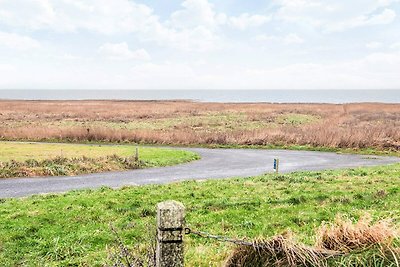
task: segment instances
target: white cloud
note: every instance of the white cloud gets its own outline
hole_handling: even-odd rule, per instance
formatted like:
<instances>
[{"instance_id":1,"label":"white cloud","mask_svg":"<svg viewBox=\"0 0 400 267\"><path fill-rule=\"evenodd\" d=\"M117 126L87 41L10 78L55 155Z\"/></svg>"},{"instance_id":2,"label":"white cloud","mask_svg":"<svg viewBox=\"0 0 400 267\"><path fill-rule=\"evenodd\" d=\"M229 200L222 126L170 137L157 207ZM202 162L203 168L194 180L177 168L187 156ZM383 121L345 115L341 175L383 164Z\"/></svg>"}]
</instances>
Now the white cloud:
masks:
<instances>
[{"instance_id":1,"label":"white cloud","mask_svg":"<svg viewBox=\"0 0 400 267\"><path fill-rule=\"evenodd\" d=\"M19 66L18 72L14 71L7 75L0 76L0 87L24 88L28 85L35 87L48 88L99 88L112 89L116 88L127 89L160 89L160 85L165 89L246 89L250 88L257 89L374 89L381 88L396 89L400 87L400 82L398 78L398 71L400 67L400 51L389 53L372 53L365 57L359 59L340 62L326 63L294 63L279 67L266 67L252 68L231 64L203 65L197 66L184 63L142 63L130 69L115 69L115 66L110 66L104 71L95 67L89 69L85 66L73 64L73 66L63 65L61 69L46 68L39 64L34 69L30 69L25 66Z\"/></svg>"},{"instance_id":2,"label":"white cloud","mask_svg":"<svg viewBox=\"0 0 400 267\"><path fill-rule=\"evenodd\" d=\"M365 22L366 25L374 25L385 24L389 24L393 22L396 16L396 12L394 10L386 8L381 13L374 15L373 15L368 19Z\"/></svg>"},{"instance_id":3,"label":"white cloud","mask_svg":"<svg viewBox=\"0 0 400 267\"><path fill-rule=\"evenodd\" d=\"M219 27L228 25L242 30L263 25L269 19L267 16L244 13L236 17L230 17L223 13L217 13L211 3L207 0L186 0L182 2L182 8L172 13L167 21L162 21L147 5L139 4L129 0L89 0L85 1L73 0L37 0L28 2L24 0L1 0L0 15L0 23L16 28L20 28L24 30L47 30L61 33L86 31L108 35L133 33L139 40L154 42L160 46L172 47L180 50L195 51L206 51L219 49L222 45Z\"/></svg>"},{"instance_id":4,"label":"white cloud","mask_svg":"<svg viewBox=\"0 0 400 267\"><path fill-rule=\"evenodd\" d=\"M346 20L332 24L332 25L328 26L328 30L331 31L342 31L348 29L365 26L380 25L389 24L393 22L396 16L396 12L394 10L388 9L384 9L381 13L373 15L367 16L369 15L363 15Z\"/></svg>"},{"instance_id":5,"label":"white cloud","mask_svg":"<svg viewBox=\"0 0 400 267\"><path fill-rule=\"evenodd\" d=\"M0 30L0 46L4 46L10 48L18 50L27 50L36 48L40 47L40 43L38 41L31 38L27 36L24 36L13 33L1 32Z\"/></svg>"},{"instance_id":6,"label":"white cloud","mask_svg":"<svg viewBox=\"0 0 400 267\"><path fill-rule=\"evenodd\" d=\"M70 32L87 31L110 35L134 33L140 40L154 42L161 46L165 46L188 51L205 51L219 48L219 38L213 29L214 25L220 24L219 20L225 20L223 14L215 15L211 5L205 0L188 0L183 3L184 9L172 14L172 21L162 22L148 6L127 0L88 0L84 2L75 0L39 0L27 2L23 0L2 0L0 11L0 23L16 28L35 30L48 30L60 32Z\"/></svg>"},{"instance_id":7,"label":"white cloud","mask_svg":"<svg viewBox=\"0 0 400 267\"><path fill-rule=\"evenodd\" d=\"M158 27L154 29L154 34L148 34L142 37L145 41L152 41L162 46L166 46L174 48L179 50L190 51L197 51L204 52L221 48L222 43L220 38L213 30L203 26L196 26L198 27L179 30L162 27Z\"/></svg>"},{"instance_id":8,"label":"white cloud","mask_svg":"<svg viewBox=\"0 0 400 267\"><path fill-rule=\"evenodd\" d=\"M182 4L183 9L176 11L170 15L170 24L177 28L195 28L199 26L209 28L213 28L224 25L229 25L240 30L244 30L250 27L257 27L262 25L269 21L270 17L263 15L243 13L238 16L229 16L224 13L218 13L214 10L214 6L207 0L185 0Z\"/></svg>"},{"instance_id":9,"label":"white cloud","mask_svg":"<svg viewBox=\"0 0 400 267\"><path fill-rule=\"evenodd\" d=\"M67 61L80 60L83 58L75 55L73 55L69 53L63 53L65 54L57 55L54 57L57 59L65 60Z\"/></svg>"},{"instance_id":10,"label":"white cloud","mask_svg":"<svg viewBox=\"0 0 400 267\"><path fill-rule=\"evenodd\" d=\"M269 21L270 19L269 17L261 15L251 15L247 13L244 13L236 17L229 17L229 22L232 26L241 30L244 30L250 27L257 27L262 25Z\"/></svg>"},{"instance_id":11,"label":"white cloud","mask_svg":"<svg viewBox=\"0 0 400 267\"><path fill-rule=\"evenodd\" d=\"M390 46L391 49L399 49L400 51L400 42L395 42L397 43L394 43L391 45Z\"/></svg>"},{"instance_id":12,"label":"white cloud","mask_svg":"<svg viewBox=\"0 0 400 267\"><path fill-rule=\"evenodd\" d=\"M214 10L213 5L206 0L187 0L182 3L183 9L173 12L170 17L170 21L173 26L177 28L192 28L190 27L196 28L197 26L210 27L215 27L218 23L217 15Z\"/></svg>"},{"instance_id":13,"label":"white cloud","mask_svg":"<svg viewBox=\"0 0 400 267\"><path fill-rule=\"evenodd\" d=\"M150 60L151 58L147 51L144 49L139 49L134 51L130 50L128 44L125 42L121 43L106 43L99 47L98 52L107 57L108 58L116 60L127 60L131 59L138 60Z\"/></svg>"},{"instance_id":14,"label":"white cloud","mask_svg":"<svg viewBox=\"0 0 400 267\"><path fill-rule=\"evenodd\" d=\"M9 71L13 71L17 68L13 65L9 64L0 64L0 71L3 72Z\"/></svg>"},{"instance_id":15,"label":"white cloud","mask_svg":"<svg viewBox=\"0 0 400 267\"><path fill-rule=\"evenodd\" d=\"M75 0L38 0L34 1L16 0L2 0L1 5L0 21L8 25L32 30L45 29L49 29L61 32L71 32L81 30L87 30L107 34L129 32L137 31L148 27L157 21L157 17L154 15L152 10L145 5L137 4L131 1L125 0L115 0L111 1L105 0L88 0L84 2Z\"/></svg>"},{"instance_id":16,"label":"white cloud","mask_svg":"<svg viewBox=\"0 0 400 267\"><path fill-rule=\"evenodd\" d=\"M370 42L366 44L366 48L371 49L377 49L382 47L384 45L380 42L372 41L374 42Z\"/></svg>"},{"instance_id":17,"label":"white cloud","mask_svg":"<svg viewBox=\"0 0 400 267\"><path fill-rule=\"evenodd\" d=\"M255 38L256 41L269 42L269 41L274 42L278 42L282 43L286 45L297 44L301 44L305 42L303 38L294 33L290 33L288 34L283 36L267 35L263 34L259 35L258 34Z\"/></svg>"},{"instance_id":18,"label":"white cloud","mask_svg":"<svg viewBox=\"0 0 400 267\"><path fill-rule=\"evenodd\" d=\"M246 83L252 82L251 88L266 89L348 89L375 89L379 88L396 89L400 87L400 83L397 77L400 69L400 53L374 53L360 59L349 61L326 64L316 63L310 63L290 64L286 66L277 68L268 68L250 69L244 72L243 89ZM231 81L239 83L240 85L240 81Z\"/></svg>"},{"instance_id":19,"label":"white cloud","mask_svg":"<svg viewBox=\"0 0 400 267\"><path fill-rule=\"evenodd\" d=\"M223 41L218 32L220 27L229 26L242 30L252 27L257 27L262 25L268 21L270 17L259 15L244 13L236 17L232 16L228 16L224 13L219 13L214 10L214 6L207 0L186 0L182 2L182 9L176 11L172 13L168 21L163 25L160 24L156 31L159 34L147 36L148 39L154 38L157 42L166 43L183 50L194 51L206 51L220 49L223 45Z\"/></svg>"},{"instance_id":20,"label":"white cloud","mask_svg":"<svg viewBox=\"0 0 400 267\"><path fill-rule=\"evenodd\" d=\"M35 30L40 29L44 26L50 26L54 21L57 17L53 8L49 2L45 0L28 1L20 0L1 0L0 17L0 22L12 26L22 27Z\"/></svg>"},{"instance_id":21,"label":"white cloud","mask_svg":"<svg viewBox=\"0 0 400 267\"><path fill-rule=\"evenodd\" d=\"M286 44L300 44L304 43L304 39L303 39L296 34L295 34L292 33L287 35L283 38L283 42Z\"/></svg>"},{"instance_id":22,"label":"white cloud","mask_svg":"<svg viewBox=\"0 0 400 267\"><path fill-rule=\"evenodd\" d=\"M327 31L342 31L358 27L377 25L385 25L393 22L396 16L396 12L389 7L400 0L360 0L346 1L344 0L328 2L320 0L312 0L308 1L302 0L275 0L279 8L274 18L295 23L300 25L304 24Z\"/></svg>"},{"instance_id":23,"label":"white cloud","mask_svg":"<svg viewBox=\"0 0 400 267\"><path fill-rule=\"evenodd\" d=\"M386 88L391 89L399 88L398 71L400 67L400 52L394 53L373 53L359 59L325 64L319 63L308 63L288 64L282 67L270 67L249 69L240 66L230 65L211 66L207 65L197 69L188 65L171 63L159 64L144 64L131 69L130 81L142 88L156 88L161 81L165 88L183 89L194 88L229 89L246 89L250 88L259 89L366 89ZM159 77L159 82L155 81L154 76Z\"/></svg>"}]
</instances>

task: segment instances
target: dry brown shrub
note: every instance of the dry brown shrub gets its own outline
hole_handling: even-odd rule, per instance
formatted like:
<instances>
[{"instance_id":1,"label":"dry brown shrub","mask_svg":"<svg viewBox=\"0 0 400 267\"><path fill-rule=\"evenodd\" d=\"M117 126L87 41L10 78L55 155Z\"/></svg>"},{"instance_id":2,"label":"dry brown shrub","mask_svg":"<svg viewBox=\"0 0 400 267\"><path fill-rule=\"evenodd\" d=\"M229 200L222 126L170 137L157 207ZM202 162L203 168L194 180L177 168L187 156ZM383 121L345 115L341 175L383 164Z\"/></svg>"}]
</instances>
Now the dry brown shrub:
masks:
<instances>
[{"instance_id":1,"label":"dry brown shrub","mask_svg":"<svg viewBox=\"0 0 400 267\"><path fill-rule=\"evenodd\" d=\"M390 220L380 220L373 223L370 215L366 214L354 223L341 217L337 217L333 223L327 224L323 224L316 232L317 240L315 245L311 247L297 243L290 235L279 235L267 240L261 240L254 242L253 246L245 245L238 245L231 254L226 263L225 267L261 267L272 266L279 267L288 266L292 267L303 266L336 266L340 261L342 265L345 260L349 260L349 256L355 256L357 262L363 266L369 266L362 263L375 262L381 262L377 266L383 266L382 263L399 266L400 258L400 249L395 247L394 240L399 239L399 231Z\"/></svg>"},{"instance_id":2,"label":"dry brown shrub","mask_svg":"<svg viewBox=\"0 0 400 267\"><path fill-rule=\"evenodd\" d=\"M234 250L228 259L225 265L227 267L250 267L267 266L284 267L307 266L323 267L327 265L327 259L337 254L335 251L323 250L298 244L291 237L287 236L278 235L269 240L263 240L255 241L253 246L240 246Z\"/></svg>"},{"instance_id":3,"label":"dry brown shrub","mask_svg":"<svg viewBox=\"0 0 400 267\"><path fill-rule=\"evenodd\" d=\"M336 218L334 223L322 225L319 229L317 235L317 241L316 246L322 249L326 249L344 252L348 252L354 250L365 249L372 246L378 245L386 247L392 246L394 240L399 237L399 230L392 224L391 220L380 220L372 224L372 218L370 214L364 214L355 224L351 220L340 217Z\"/></svg>"}]
</instances>

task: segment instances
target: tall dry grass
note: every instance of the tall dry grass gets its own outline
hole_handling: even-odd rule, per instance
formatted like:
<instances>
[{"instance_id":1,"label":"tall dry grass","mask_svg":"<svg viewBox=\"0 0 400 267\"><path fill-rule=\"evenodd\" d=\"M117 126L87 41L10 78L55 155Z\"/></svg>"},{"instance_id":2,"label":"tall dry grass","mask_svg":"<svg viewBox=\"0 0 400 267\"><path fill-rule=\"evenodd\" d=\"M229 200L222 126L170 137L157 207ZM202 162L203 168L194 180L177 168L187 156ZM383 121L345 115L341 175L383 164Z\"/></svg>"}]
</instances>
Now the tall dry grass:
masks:
<instances>
[{"instance_id":1,"label":"tall dry grass","mask_svg":"<svg viewBox=\"0 0 400 267\"><path fill-rule=\"evenodd\" d=\"M372 246L377 245L388 247L392 245L395 239L399 237L399 231L395 226L391 220L386 219L378 221L374 223L370 214L366 213L354 224L351 220L338 216L333 223L324 224L317 230L317 240L316 245L318 248L338 251L343 252L349 252L353 250L366 249Z\"/></svg>"},{"instance_id":2,"label":"tall dry grass","mask_svg":"<svg viewBox=\"0 0 400 267\"><path fill-rule=\"evenodd\" d=\"M257 145L303 145L345 148L374 148L388 150L400 150L400 105L375 103L338 105L332 104L281 104L259 103L204 103L185 101L0 101L0 137L4 139L25 139L34 140L55 139L79 141L89 140L94 141L129 142L188 145L188 144ZM100 127L96 122L108 122L120 125L133 122L157 123L170 120L174 122L177 118L182 118L183 123L175 124L156 129L144 127L130 130L123 127L111 127L103 123ZM211 115L239 114L240 118L233 129L228 127L229 121L221 121L217 127L211 122L206 120L195 125L190 123L190 118L202 118ZM314 121L296 124L277 122L278 117L287 114L300 114L318 118ZM255 121L259 127L255 128L239 127ZM52 125L52 122L69 122L68 126Z\"/></svg>"},{"instance_id":3,"label":"tall dry grass","mask_svg":"<svg viewBox=\"0 0 400 267\"><path fill-rule=\"evenodd\" d=\"M400 256L400 251L398 245L395 241L399 239L399 232L397 227L389 220L380 220L374 223L371 218L371 214L366 214L355 222L339 217L333 222L328 224L324 224L316 230L316 244L313 246L306 246L296 242L292 236L287 234L275 236L271 239L254 241L252 246L239 245L235 248L226 262L225 267L262 267L267 266L286 267L288 266L293 267L308 266L312 267L343 266L399 266Z\"/></svg>"}]
</instances>

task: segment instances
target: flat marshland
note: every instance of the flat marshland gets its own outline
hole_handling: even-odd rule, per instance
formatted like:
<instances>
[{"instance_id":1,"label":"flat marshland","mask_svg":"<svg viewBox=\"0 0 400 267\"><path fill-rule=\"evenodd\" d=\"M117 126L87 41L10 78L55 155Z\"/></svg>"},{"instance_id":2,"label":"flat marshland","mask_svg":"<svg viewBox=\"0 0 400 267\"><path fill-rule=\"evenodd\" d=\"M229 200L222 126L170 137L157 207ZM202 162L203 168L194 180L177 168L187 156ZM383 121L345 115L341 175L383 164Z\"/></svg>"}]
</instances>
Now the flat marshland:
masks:
<instances>
[{"instance_id":1,"label":"flat marshland","mask_svg":"<svg viewBox=\"0 0 400 267\"><path fill-rule=\"evenodd\" d=\"M129 142L152 144L193 145L258 146L314 147L360 149L372 149L384 151L398 151L400 147L400 104L367 103L363 104L273 104L263 103L205 103L185 101L0 101L0 137L4 140L51 140L84 141Z\"/></svg>"}]
</instances>

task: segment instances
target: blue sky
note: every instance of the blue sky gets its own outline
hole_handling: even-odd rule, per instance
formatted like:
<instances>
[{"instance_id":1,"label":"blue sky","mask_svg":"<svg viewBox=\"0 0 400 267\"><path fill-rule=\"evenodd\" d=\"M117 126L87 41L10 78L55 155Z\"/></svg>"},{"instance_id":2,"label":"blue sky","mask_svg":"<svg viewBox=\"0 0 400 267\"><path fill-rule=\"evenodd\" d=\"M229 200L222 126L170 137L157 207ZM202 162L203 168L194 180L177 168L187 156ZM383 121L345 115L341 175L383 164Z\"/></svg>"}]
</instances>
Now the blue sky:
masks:
<instances>
[{"instance_id":1,"label":"blue sky","mask_svg":"<svg viewBox=\"0 0 400 267\"><path fill-rule=\"evenodd\" d=\"M355 0L351 1L293 0L251 1L225 0L214 1L208 0L135 0L0 0L0 89L201 89L400 89L400 0Z\"/></svg>"}]
</instances>

